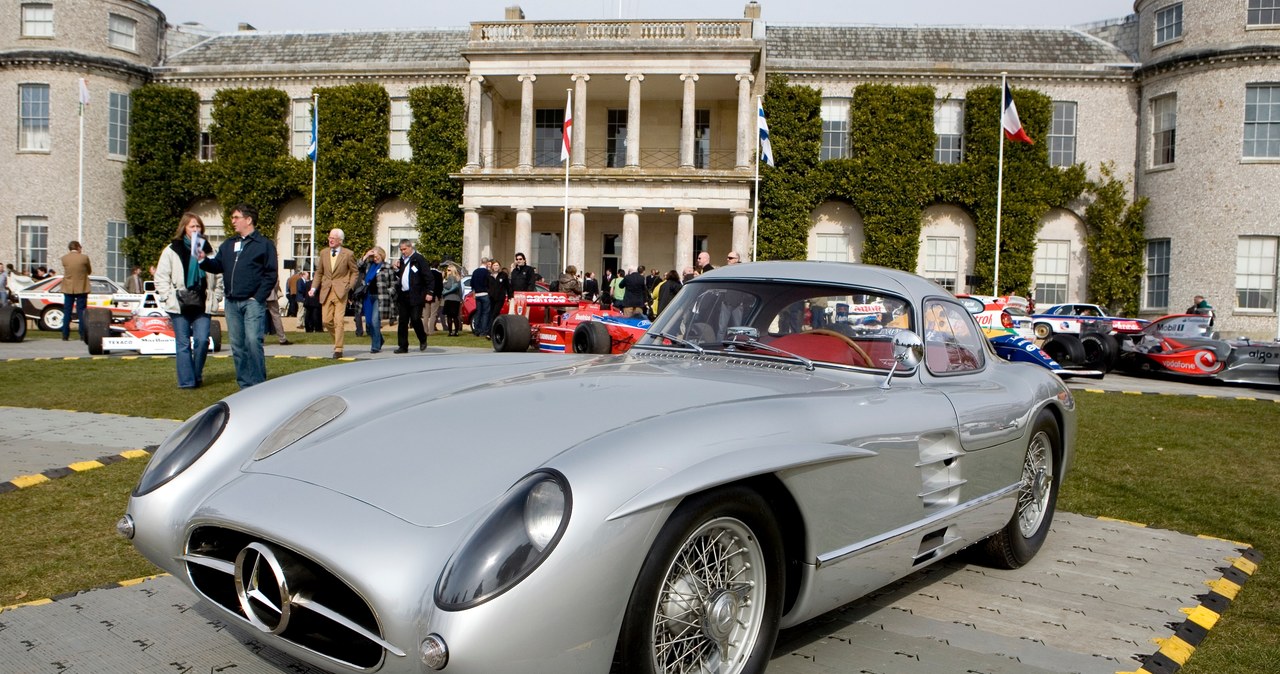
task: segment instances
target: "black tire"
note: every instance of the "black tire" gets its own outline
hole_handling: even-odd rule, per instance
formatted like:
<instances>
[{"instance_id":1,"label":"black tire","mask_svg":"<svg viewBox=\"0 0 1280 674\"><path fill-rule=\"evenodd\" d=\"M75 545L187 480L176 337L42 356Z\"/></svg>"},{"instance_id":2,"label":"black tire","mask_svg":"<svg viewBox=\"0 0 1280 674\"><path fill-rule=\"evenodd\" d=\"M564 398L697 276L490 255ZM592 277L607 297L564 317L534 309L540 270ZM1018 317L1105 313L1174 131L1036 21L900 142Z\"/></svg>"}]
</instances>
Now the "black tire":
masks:
<instances>
[{"instance_id":1,"label":"black tire","mask_svg":"<svg viewBox=\"0 0 1280 674\"><path fill-rule=\"evenodd\" d=\"M740 485L689 496L675 511L662 528L644 562L630 596L611 671L647 674L674 671L715 671L730 674L764 673L776 640L783 593L783 551L780 531L764 499L757 493ZM729 662L722 668L720 648L726 642L731 650ZM695 564L686 560L695 554L704 560Z\"/></svg>"},{"instance_id":2,"label":"black tire","mask_svg":"<svg viewBox=\"0 0 1280 674\"><path fill-rule=\"evenodd\" d=\"M1119 348L1118 344L1111 335L1104 334L1090 334L1081 336L1080 340L1084 353L1083 365L1088 369L1094 369L1106 373L1113 369Z\"/></svg>"},{"instance_id":3,"label":"black tire","mask_svg":"<svg viewBox=\"0 0 1280 674\"><path fill-rule=\"evenodd\" d=\"M101 325L104 329L104 335L109 335L109 327L112 321L112 314L109 308L103 307L92 306L86 308L85 319L84 342L88 344L88 327L91 325Z\"/></svg>"},{"instance_id":4,"label":"black tire","mask_svg":"<svg viewBox=\"0 0 1280 674\"><path fill-rule=\"evenodd\" d=\"M1047 340L1053 333L1051 326L1046 323L1035 323L1033 328L1036 339Z\"/></svg>"},{"instance_id":5,"label":"black tire","mask_svg":"<svg viewBox=\"0 0 1280 674\"><path fill-rule=\"evenodd\" d=\"M111 334L109 324L105 324L97 322L86 321L85 332L89 355L104 355L103 339Z\"/></svg>"},{"instance_id":6,"label":"black tire","mask_svg":"<svg viewBox=\"0 0 1280 674\"><path fill-rule=\"evenodd\" d=\"M1054 334L1041 347L1048 355L1064 367L1081 367L1085 362L1085 350L1079 338L1073 335L1063 334Z\"/></svg>"},{"instance_id":7,"label":"black tire","mask_svg":"<svg viewBox=\"0 0 1280 674\"><path fill-rule=\"evenodd\" d=\"M1059 486L1059 470L1062 454L1059 427L1054 416L1049 411L1042 411L1032 429L1022 468L1022 483L1019 490L1014 514L1002 530L979 544L978 556L980 562L997 568L1014 569L1023 566L1035 556L1047 537L1056 508Z\"/></svg>"},{"instance_id":8,"label":"black tire","mask_svg":"<svg viewBox=\"0 0 1280 674\"><path fill-rule=\"evenodd\" d=\"M575 328L572 339L572 348L574 353L583 354L610 354L612 349L612 341L608 329L604 324L594 321L581 323Z\"/></svg>"},{"instance_id":9,"label":"black tire","mask_svg":"<svg viewBox=\"0 0 1280 674\"><path fill-rule=\"evenodd\" d=\"M0 306L0 342L21 342L26 338L27 323L25 315L19 307L11 305Z\"/></svg>"},{"instance_id":10,"label":"black tire","mask_svg":"<svg viewBox=\"0 0 1280 674\"><path fill-rule=\"evenodd\" d=\"M217 321L211 319L210 332L210 336L212 340L213 348L213 352L220 352L222 349L223 337L221 324Z\"/></svg>"},{"instance_id":11,"label":"black tire","mask_svg":"<svg viewBox=\"0 0 1280 674\"><path fill-rule=\"evenodd\" d=\"M43 309L37 320L37 327L43 331L60 331L65 317L62 305L51 305Z\"/></svg>"},{"instance_id":12,"label":"black tire","mask_svg":"<svg viewBox=\"0 0 1280 674\"><path fill-rule=\"evenodd\" d=\"M503 314L498 317L492 326L491 334L493 349L497 352L524 352L528 350L532 336L530 323L526 317L514 314Z\"/></svg>"}]
</instances>

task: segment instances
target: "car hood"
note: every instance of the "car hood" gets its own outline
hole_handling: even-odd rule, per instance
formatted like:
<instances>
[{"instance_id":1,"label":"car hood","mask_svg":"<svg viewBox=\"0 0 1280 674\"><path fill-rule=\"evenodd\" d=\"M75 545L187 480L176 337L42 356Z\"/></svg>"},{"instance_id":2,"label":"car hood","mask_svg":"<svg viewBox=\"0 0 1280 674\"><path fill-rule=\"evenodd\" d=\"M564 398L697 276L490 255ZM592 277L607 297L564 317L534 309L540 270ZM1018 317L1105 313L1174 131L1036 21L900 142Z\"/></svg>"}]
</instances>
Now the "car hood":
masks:
<instances>
[{"instance_id":1,"label":"car hood","mask_svg":"<svg viewBox=\"0 0 1280 674\"><path fill-rule=\"evenodd\" d=\"M335 420L274 455L247 464L245 471L269 473L311 483L352 497L420 526L444 526L465 516L498 497L523 476L564 452L603 449L624 441L625 436L605 437L633 425L654 422L673 414L715 414L721 423L727 422L725 407L739 401L782 395L793 397L850 387L850 376L822 372L779 372L774 368L702 359L652 361L636 356L608 357L486 356L402 358L421 362L422 367L392 372L380 363L363 363L322 369L340 377L307 377L293 388L309 391L295 411L326 395L338 395L347 402L347 410ZM873 387L873 377L865 376L867 387Z\"/></svg>"}]
</instances>

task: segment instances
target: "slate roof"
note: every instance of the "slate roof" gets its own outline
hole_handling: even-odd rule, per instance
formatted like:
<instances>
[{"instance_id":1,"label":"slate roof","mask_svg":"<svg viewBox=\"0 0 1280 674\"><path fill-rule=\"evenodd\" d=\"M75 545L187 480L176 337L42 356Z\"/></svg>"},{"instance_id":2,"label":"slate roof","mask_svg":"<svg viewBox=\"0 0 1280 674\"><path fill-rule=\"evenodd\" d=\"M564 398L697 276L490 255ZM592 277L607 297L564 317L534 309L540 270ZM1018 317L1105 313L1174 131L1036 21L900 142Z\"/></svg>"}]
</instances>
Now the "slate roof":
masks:
<instances>
[{"instance_id":1,"label":"slate roof","mask_svg":"<svg viewBox=\"0 0 1280 674\"><path fill-rule=\"evenodd\" d=\"M221 67L320 64L371 64L389 66L400 64L428 64L441 68L466 68L466 63L460 55L469 35L468 29L418 29L412 30L358 31L322 33L270 33L246 32L217 35L166 59L162 66L181 68L186 67Z\"/></svg>"},{"instance_id":2,"label":"slate roof","mask_svg":"<svg viewBox=\"0 0 1280 674\"><path fill-rule=\"evenodd\" d=\"M834 66L841 63L869 63L935 65L941 63L975 63L1058 67L1133 64L1133 60L1119 48L1074 28L883 26L821 26L767 25L766 30L766 54L770 68L801 71Z\"/></svg>"}]
</instances>

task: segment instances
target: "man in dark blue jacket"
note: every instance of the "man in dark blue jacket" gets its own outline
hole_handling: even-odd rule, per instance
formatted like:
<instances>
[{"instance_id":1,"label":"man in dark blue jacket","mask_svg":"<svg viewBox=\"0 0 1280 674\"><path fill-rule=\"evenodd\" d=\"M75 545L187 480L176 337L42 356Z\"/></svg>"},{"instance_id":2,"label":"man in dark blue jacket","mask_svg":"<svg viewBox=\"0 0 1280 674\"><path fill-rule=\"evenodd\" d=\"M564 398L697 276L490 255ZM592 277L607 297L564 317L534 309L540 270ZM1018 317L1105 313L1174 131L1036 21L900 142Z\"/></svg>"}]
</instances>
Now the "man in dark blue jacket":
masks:
<instances>
[{"instance_id":1,"label":"man in dark blue jacket","mask_svg":"<svg viewBox=\"0 0 1280 674\"><path fill-rule=\"evenodd\" d=\"M488 267L490 260L484 257L481 263L473 272L471 278L471 289L475 299L475 310L472 316L472 331L474 335L487 338L491 321L490 310L490 299L489 295L491 275Z\"/></svg>"},{"instance_id":2,"label":"man in dark blue jacket","mask_svg":"<svg viewBox=\"0 0 1280 674\"><path fill-rule=\"evenodd\" d=\"M262 342L266 301L277 283L278 273L275 245L256 231L257 209L247 204L239 204L232 210L231 221L237 235L223 242L216 257L207 258L200 252L200 267L207 272L222 274L225 294L224 308L238 386L242 389L261 383L266 379L265 358Z\"/></svg>"}]
</instances>

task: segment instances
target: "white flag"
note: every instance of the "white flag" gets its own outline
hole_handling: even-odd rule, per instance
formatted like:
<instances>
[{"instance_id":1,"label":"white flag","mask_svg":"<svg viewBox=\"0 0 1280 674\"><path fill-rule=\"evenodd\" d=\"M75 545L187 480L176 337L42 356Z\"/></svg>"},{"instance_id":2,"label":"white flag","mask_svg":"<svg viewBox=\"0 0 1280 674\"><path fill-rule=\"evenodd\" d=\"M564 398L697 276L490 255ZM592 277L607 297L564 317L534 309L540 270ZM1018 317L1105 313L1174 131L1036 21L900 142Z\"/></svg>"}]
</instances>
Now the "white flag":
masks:
<instances>
[{"instance_id":1,"label":"white flag","mask_svg":"<svg viewBox=\"0 0 1280 674\"><path fill-rule=\"evenodd\" d=\"M90 95L86 78L79 78L79 101L82 111L84 106L88 105L90 101Z\"/></svg>"}]
</instances>

